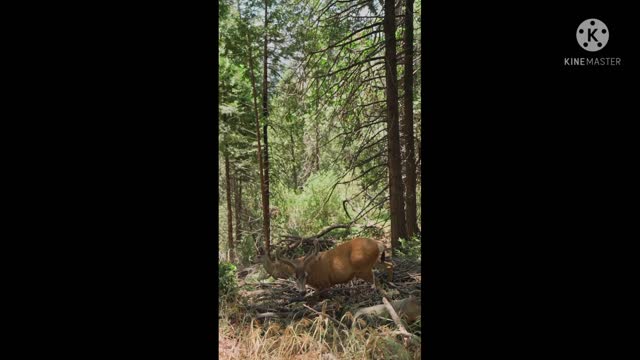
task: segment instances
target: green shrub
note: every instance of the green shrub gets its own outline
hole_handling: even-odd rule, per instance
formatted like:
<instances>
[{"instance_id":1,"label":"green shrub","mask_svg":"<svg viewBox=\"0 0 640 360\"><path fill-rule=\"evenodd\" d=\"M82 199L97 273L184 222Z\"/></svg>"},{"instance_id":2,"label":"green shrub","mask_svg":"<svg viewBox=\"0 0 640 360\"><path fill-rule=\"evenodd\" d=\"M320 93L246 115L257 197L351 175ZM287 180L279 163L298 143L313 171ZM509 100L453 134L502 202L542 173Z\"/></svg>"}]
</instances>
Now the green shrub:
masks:
<instances>
[{"instance_id":1,"label":"green shrub","mask_svg":"<svg viewBox=\"0 0 640 360\"><path fill-rule=\"evenodd\" d=\"M274 186L273 205L279 208L280 216L271 222L275 228L279 228L282 233L289 234L307 236L314 234L324 227L335 224L350 222L342 207L342 199L347 198L358 189L344 185L338 185L332 190L333 186L338 180L336 174L331 171L322 171L309 176L302 189L290 189L282 185ZM330 234L336 236L341 232L335 231Z\"/></svg>"},{"instance_id":2,"label":"green shrub","mask_svg":"<svg viewBox=\"0 0 640 360\"><path fill-rule=\"evenodd\" d=\"M421 242L419 237L415 236L409 239L405 239L399 238L400 246L397 250L398 254L403 257L408 258L420 260L421 258Z\"/></svg>"},{"instance_id":3,"label":"green shrub","mask_svg":"<svg viewBox=\"0 0 640 360\"><path fill-rule=\"evenodd\" d=\"M238 287L236 280L236 266L231 263L227 262L219 262L219 280L218 284L219 296L224 299L231 299L237 295Z\"/></svg>"},{"instance_id":4,"label":"green shrub","mask_svg":"<svg viewBox=\"0 0 640 360\"><path fill-rule=\"evenodd\" d=\"M253 237L246 235L242 235L240 241L237 241L235 245L236 255L239 263L244 265L248 265L252 262L250 260L255 257L255 242Z\"/></svg>"},{"instance_id":5,"label":"green shrub","mask_svg":"<svg viewBox=\"0 0 640 360\"><path fill-rule=\"evenodd\" d=\"M380 358L387 359L409 360L412 358L412 354L405 349L405 347L393 337L386 336L380 338L376 345L377 345L374 354L378 353L377 354Z\"/></svg>"}]
</instances>

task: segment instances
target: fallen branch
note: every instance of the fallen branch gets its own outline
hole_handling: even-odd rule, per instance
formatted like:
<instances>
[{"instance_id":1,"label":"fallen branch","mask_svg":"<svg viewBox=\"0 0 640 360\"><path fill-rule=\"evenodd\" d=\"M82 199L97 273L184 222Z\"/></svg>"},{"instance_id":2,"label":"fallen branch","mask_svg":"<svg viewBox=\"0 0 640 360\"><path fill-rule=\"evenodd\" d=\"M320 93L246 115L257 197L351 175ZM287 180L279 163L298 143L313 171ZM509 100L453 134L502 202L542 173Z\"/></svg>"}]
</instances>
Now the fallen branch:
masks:
<instances>
[{"instance_id":1,"label":"fallen branch","mask_svg":"<svg viewBox=\"0 0 640 360\"><path fill-rule=\"evenodd\" d=\"M417 290L411 290L413 289L398 286L391 282L386 282L388 283L386 284L395 289L400 293L408 294L411 295L417 292L415 291ZM413 284L408 284L411 285Z\"/></svg>"},{"instance_id":2,"label":"fallen branch","mask_svg":"<svg viewBox=\"0 0 640 360\"><path fill-rule=\"evenodd\" d=\"M348 223L350 224L337 224L326 227L323 229L318 233L309 237L301 238L306 241L320 238L333 230L340 228L344 228L347 229L351 227L353 223ZM287 236L290 237L294 237L296 236Z\"/></svg>"},{"instance_id":3,"label":"fallen branch","mask_svg":"<svg viewBox=\"0 0 640 360\"><path fill-rule=\"evenodd\" d=\"M267 294L271 293L270 292L269 290L260 289L258 290L248 291L244 291L240 293L243 297L253 297L262 295Z\"/></svg>"},{"instance_id":4,"label":"fallen branch","mask_svg":"<svg viewBox=\"0 0 640 360\"><path fill-rule=\"evenodd\" d=\"M281 237L281 242L291 242L291 244L286 246L288 252L298 247L303 243L307 243L315 241L330 243L329 244L333 245L334 240L328 239L319 239L323 236L332 231L336 229L343 228L348 229L352 226L353 222L347 224L337 224L326 227L316 234L308 237L305 237L293 235L285 235Z\"/></svg>"},{"instance_id":5,"label":"fallen branch","mask_svg":"<svg viewBox=\"0 0 640 360\"><path fill-rule=\"evenodd\" d=\"M388 300L384 294L382 298L384 304L387 310L391 316L395 324L398 326L399 330L393 333L398 334L411 339L416 340L420 342L419 338L413 334L409 333L404 326L397 313Z\"/></svg>"},{"instance_id":6,"label":"fallen branch","mask_svg":"<svg viewBox=\"0 0 640 360\"><path fill-rule=\"evenodd\" d=\"M266 318L272 318L270 317L280 318L288 316L291 313L283 312L277 312L279 313L273 312L267 312L263 313L257 314L255 318L257 319Z\"/></svg>"},{"instance_id":7,"label":"fallen branch","mask_svg":"<svg viewBox=\"0 0 640 360\"><path fill-rule=\"evenodd\" d=\"M326 242L331 243L335 241L331 239L320 239L312 237L306 238L304 238L296 236L288 235L284 235L281 241L288 242L305 242L310 243L316 240L320 242Z\"/></svg>"}]
</instances>

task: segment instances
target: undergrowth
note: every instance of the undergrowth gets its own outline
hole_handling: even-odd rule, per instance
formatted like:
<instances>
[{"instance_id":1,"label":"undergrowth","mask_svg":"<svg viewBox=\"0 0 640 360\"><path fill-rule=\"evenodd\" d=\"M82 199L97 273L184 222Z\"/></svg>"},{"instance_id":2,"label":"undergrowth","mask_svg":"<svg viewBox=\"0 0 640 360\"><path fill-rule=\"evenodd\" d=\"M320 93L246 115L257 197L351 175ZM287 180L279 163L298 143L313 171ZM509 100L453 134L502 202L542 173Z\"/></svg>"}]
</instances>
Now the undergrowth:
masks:
<instances>
[{"instance_id":1,"label":"undergrowth","mask_svg":"<svg viewBox=\"0 0 640 360\"><path fill-rule=\"evenodd\" d=\"M396 359L405 360L420 359L420 343L404 343L402 337L392 333L397 330L393 322L378 326L369 326L362 328L339 325L326 317L318 315L312 318L304 318L292 321L279 319L256 319L242 309L242 303L223 302L220 306L219 327L219 359L241 359L245 360L262 359ZM411 331L415 326L419 326L419 320L407 329ZM344 317L351 317L349 313Z\"/></svg>"}]
</instances>

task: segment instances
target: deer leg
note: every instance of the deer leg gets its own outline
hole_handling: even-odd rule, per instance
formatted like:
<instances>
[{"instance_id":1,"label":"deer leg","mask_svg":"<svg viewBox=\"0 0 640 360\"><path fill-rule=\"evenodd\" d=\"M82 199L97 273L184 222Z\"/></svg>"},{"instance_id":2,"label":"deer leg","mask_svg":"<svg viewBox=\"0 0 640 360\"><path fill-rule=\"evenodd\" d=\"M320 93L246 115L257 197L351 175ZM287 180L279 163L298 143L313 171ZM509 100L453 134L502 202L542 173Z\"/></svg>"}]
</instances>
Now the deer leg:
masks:
<instances>
[{"instance_id":1,"label":"deer leg","mask_svg":"<svg viewBox=\"0 0 640 360\"><path fill-rule=\"evenodd\" d=\"M373 272L373 269L370 270L370 271L362 273L360 273L358 277L372 284L372 289L376 289L376 282L377 282Z\"/></svg>"},{"instance_id":2,"label":"deer leg","mask_svg":"<svg viewBox=\"0 0 640 360\"><path fill-rule=\"evenodd\" d=\"M393 281L393 264L390 262L389 262L385 264L385 268L387 275L387 279L389 282Z\"/></svg>"},{"instance_id":3,"label":"deer leg","mask_svg":"<svg viewBox=\"0 0 640 360\"><path fill-rule=\"evenodd\" d=\"M372 288L372 289L376 289L380 288L380 285L377 279L377 278L374 277Z\"/></svg>"},{"instance_id":4,"label":"deer leg","mask_svg":"<svg viewBox=\"0 0 640 360\"><path fill-rule=\"evenodd\" d=\"M381 289L381 285L377 278L373 272L373 270L371 271L373 282L372 289Z\"/></svg>"}]
</instances>

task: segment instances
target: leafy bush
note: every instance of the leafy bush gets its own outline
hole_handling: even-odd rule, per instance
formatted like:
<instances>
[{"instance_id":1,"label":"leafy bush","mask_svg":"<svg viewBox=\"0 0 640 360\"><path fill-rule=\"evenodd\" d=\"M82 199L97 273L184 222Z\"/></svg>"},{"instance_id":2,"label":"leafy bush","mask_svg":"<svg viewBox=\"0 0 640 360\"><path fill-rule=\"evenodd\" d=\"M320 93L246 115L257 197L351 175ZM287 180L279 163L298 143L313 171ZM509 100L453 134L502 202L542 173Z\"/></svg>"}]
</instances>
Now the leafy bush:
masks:
<instances>
[{"instance_id":1,"label":"leafy bush","mask_svg":"<svg viewBox=\"0 0 640 360\"><path fill-rule=\"evenodd\" d=\"M235 248L237 259L240 264L249 265L251 261L250 260L255 257L255 242L252 236L246 235L242 235L240 241L237 241L235 245L237 247Z\"/></svg>"},{"instance_id":2,"label":"leafy bush","mask_svg":"<svg viewBox=\"0 0 640 360\"><path fill-rule=\"evenodd\" d=\"M231 299L237 295L238 286L236 280L236 266L231 263L227 262L219 262L218 267L219 273L219 277L218 288L220 297L224 299Z\"/></svg>"},{"instance_id":3,"label":"leafy bush","mask_svg":"<svg viewBox=\"0 0 640 360\"><path fill-rule=\"evenodd\" d=\"M321 171L310 176L305 183L302 190L291 189L279 184L274 190L273 204L280 209L280 216L272 222L285 233L298 235L309 236L329 225L350 222L342 207L342 199L347 198L357 189L343 185L339 185L332 189L338 180L334 172L330 171ZM336 231L331 233L334 237L340 231Z\"/></svg>"},{"instance_id":4,"label":"leafy bush","mask_svg":"<svg viewBox=\"0 0 640 360\"><path fill-rule=\"evenodd\" d=\"M412 359L412 355L398 340L393 337L387 336L381 336L376 339L376 347L372 349L371 354L373 358L389 359L408 360Z\"/></svg>"},{"instance_id":5,"label":"leafy bush","mask_svg":"<svg viewBox=\"0 0 640 360\"><path fill-rule=\"evenodd\" d=\"M421 242L419 237L415 236L409 239L405 239L399 238L400 246L397 250L400 256L413 259L421 260Z\"/></svg>"}]
</instances>

